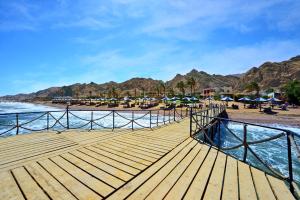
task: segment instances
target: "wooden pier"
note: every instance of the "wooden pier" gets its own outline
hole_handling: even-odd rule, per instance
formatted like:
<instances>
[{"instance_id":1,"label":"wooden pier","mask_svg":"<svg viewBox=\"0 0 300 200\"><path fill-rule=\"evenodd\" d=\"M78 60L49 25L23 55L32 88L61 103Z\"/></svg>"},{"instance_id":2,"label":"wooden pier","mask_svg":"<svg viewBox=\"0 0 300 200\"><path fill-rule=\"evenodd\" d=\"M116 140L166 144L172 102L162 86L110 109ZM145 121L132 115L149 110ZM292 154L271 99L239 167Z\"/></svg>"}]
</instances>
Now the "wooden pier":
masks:
<instances>
[{"instance_id":1,"label":"wooden pier","mask_svg":"<svg viewBox=\"0 0 300 200\"><path fill-rule=\"evenodd\" d=\"M213 147L201 143L190 137L189 119L185 119L153 130L146 129L131 131L117 130L113 131L69 131L59 134L52 132L35 133L4 138L0 140L0 200L13 199L121 199L205 199L281 199L285 200L295 199L284 182L259 170L222 153Z\"/></svg>"}]
</instances>

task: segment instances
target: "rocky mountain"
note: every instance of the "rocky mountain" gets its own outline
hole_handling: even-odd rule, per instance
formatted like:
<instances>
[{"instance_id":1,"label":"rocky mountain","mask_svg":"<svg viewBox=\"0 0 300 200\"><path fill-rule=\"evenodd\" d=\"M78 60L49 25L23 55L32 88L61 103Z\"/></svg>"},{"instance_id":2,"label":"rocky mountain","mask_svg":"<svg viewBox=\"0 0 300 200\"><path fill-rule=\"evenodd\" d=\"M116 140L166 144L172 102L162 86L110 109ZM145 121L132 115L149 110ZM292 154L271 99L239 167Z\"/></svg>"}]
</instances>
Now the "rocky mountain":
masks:
<instances>
[{"instance_id":1,"label":"rocky mountain","mask_svg":"<svg viewBox=\"0 0 300 200\"><path fill-rule=\"evenodd\" d=\"M167 91L171 88L178 94L180 90L176 87L177 83L181 81L185 82L189 77L193 77L196 83L195 88L195 92L198 93L202 92L204 88L211 88L216 87L231 86L235 92L244 92L247 84L251 82L257 82L260 86L262 90L273 88L273 89L280 88L290 80L294 80L295 79L300 80L300 56L296 56L286 61L278 62L267 62L258 67L254 67L245 73L241 74L227 75L226 76L213 74L212 75L202 71L198 71L195 69L184 75L178 74L172 79L166 82L165 83ZM94 83L84 84L77 83L72 85L60 87L53 87L33 93L27 94L21 94L1 97L0 99L9 100L15 100L20 101L38 99L43 100L52 98L56 96L72 96L76 97L101 96L123 96L127 95L136 96L134 95L141 96L144 92L149 95L154 94L158 94L157 88L161 82L160 80L154 80L150 78L133 78L124 82L120 83L113 82L113 81L101 84ZM189 87L187 87L185 92L189 93L190 91Z\"/></svg>"},{"instance_id":2,"label":"rocky mountain","mask_svg":"<svg viewBox=\"0 0 300 200\"><path fill-rule=\"evenodd\" d=\"M176 88L177 83L181 81L186 82L186 81L189 77L193 77L194 78L196 83L195 87L195 91L198 93L203 91L203 89L208 88L210 88L228 86L236 87L240 79L238 77L230 75L225 76L219 75L214 75L216 74L211 75L207 73L202 71L198 71L195 69L185 75L177 74L172 80L165 82L168 87L174 88L175 92L179 92L179 88ZM186 90L188 94L190 91L188 88Z\"/></svg>"},{"instance_id":3,"label":"rocky mountain","mask_svg":"<svg viewBox=\"0 0 300 200\"><path fill-rule=\"evenodd\" d=\"M150 78L133 78L121 83L117 83L112 81L107 83L99 84L92 82L88 84L84 83L84 84L77 83L72 85L59 87L53 87L33 93L27 94L10 95L1 97L0 99L5 100L15 100L19 101L34 100L49 100L57 96L68 96L79 97L100 96L121 96L130 95L134 96L135 94L138 96L144 92L148 94L155 91L156 86L159 84L160 80L154 80Z\"/></svg>"},{"instance_id":4,"label":"rocky mountain","mask_svg":"<svg viewBox=\"0 0 300 200\"><path fill-rule=\"evenodd\" d=\"M257 82L263 91L264 90L272 88L277 89L275 88L280 88L285 85L288 81L293 80L300 80L300 56L296 56L286 61L278 62L266 62L259 67L253 67L242 76L241 75L239 83L235 89L239 91L243 91L244 90L246 85L251 82Z\"/></svg>"}]
</instances>

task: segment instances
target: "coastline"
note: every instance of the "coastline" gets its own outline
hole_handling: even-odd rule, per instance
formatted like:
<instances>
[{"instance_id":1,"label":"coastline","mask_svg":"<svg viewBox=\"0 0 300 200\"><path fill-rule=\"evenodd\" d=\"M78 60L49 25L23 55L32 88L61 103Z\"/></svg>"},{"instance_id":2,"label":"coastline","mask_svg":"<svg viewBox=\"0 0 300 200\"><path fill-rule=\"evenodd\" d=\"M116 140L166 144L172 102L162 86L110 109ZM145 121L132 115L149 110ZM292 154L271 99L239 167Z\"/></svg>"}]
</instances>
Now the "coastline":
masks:
<instances>
[{"instance_id":1,"label":"coastline","mask_svg":"<svg viewBox=\"0 0 300 200\"><path fill-rule=\"evenodd\" d=\"M256 109L245 109L241 103L234 102L235 105L240 105L238 110L227 109L228 117L233 120L258 124L262 124L273 125L275 124L285 126L289 126L297 128L300 128L300 108L289 108L288 111L284 111L273 109L277 113L272 115L263 113ZM113 110L124 110L122 106L111 108L106 107L108 106L100 106L100 107L81 105L82 106L76 105L72 105L69 109L80 110L108 110L106 111ZM53 104L49 101L34 101L29 103L52 107L61 109L65 109L67 105L59 104ZM150 110L158 110L163 104L158 105L158 106L145 110L136 107L132 108L126 108L127 111L135 110L139 110L142 112L146 112ZM221 103L217 101L213 103Z\"/></svg>"},{"instance_id":2,"label":"coastline","mask_svg":"<svg viewBox=\"0 0 300 200\"><path fill-rule=\"evenodd\" d=\"M252 110L253 109L244 109L241 103L234 102L234 104L239 105L240 110L227 109L228 117L231 119L239 121L252 123L263 124L274 124L290 126L300 128L300 108L291 108L290 107L288 111L274 110L278 113L272 115L263 113L256 109ZM120 107L111 108L107 108L107 106L96 107L94 106L87 106L83 105L83 106L74 105L69 108L79 110L91 110L95 109L108 110L124 110L124 108ZM62 109L66 108L66 105L58 104L53 104L50 102L31 102L34 103L54 107ZM143 111L152 110L156 110L160 108L163 104L157 106L146 110L140 110ZM129 111L132 110L136 110L140 108L125 108ZM216 103L221 103L219 102L213 102Z\"/></svg>"}]
</instances>

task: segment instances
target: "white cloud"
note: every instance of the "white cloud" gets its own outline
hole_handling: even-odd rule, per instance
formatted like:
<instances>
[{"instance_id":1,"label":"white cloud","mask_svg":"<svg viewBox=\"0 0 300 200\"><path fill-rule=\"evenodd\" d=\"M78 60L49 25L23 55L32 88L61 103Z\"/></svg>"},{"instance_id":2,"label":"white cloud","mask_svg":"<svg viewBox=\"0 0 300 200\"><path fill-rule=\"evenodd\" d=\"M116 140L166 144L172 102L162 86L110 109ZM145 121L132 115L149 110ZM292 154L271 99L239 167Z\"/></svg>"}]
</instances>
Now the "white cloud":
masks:
<instances>
[{"instance_id":1,"label":"white cloud","mask_svg":"<svg viewBox=\"0 0 300 200\"><path fill-rule=\"evenodd\" d=\"M218 50L201 55L198 61L198 63L203 65L205 70L211 73L222 74L229 74L242 73L255 66L257 67L264 63L264 62L271 61L273 62L286 60L300 53L299 50L300 41L288 41L270 41L249 45L239 46Z\"/></svg>"}]
</instances>

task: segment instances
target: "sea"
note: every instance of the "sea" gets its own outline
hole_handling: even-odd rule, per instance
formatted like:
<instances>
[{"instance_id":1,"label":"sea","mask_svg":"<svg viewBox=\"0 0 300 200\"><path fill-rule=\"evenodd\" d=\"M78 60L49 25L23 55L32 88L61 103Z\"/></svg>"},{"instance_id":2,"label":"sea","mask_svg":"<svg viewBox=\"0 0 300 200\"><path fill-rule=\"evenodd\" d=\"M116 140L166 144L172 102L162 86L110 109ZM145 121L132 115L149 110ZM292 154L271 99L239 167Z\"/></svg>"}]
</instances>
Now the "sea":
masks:
<instances>
[{"instance_id":1,"label":"sea","mask_svg":"<svg viewBox=\"0 0 300 200\"><path fill-rule=\"evenodd\" d=\"M0 138L11 136L16 134L16 128L12 128L16 125L16 119L18 116L18 123L23 126L18 130L18 134L27 134L35 130L45 130L49 128L60 131L65 129L67 125L65 110L54 107L38 104L14 102L0 102ZM275 140L254 145L249 145L253 150L267 165L271 166L276 171L286 176L288 175L287 144L286 137L282 137ZM91 115L91 111L71 111L69 114L70 128L78 128L87 129L91 128L90 119L96 120L93 126L94 129L111 128L113 119L111 111L99 111L95 112ZM150 116L143 112L139 113L123 112L116 112L114 119L114 127L127 128L141 128L150 126ZM271 137L282 132L275 130L249 125L247 128L248 141L255 141ZM228 131L225 127L221 127L222 136L220 142L222 147L229 147L240 144ZM292 145L293 168L295 181L300 184L300 163L297 157L295 147ZM231 122L225 125L239 137L243 139L243 124ZM267 171L269 170L248 151L247 161L257 168ZM290 130L300 135L300 128L296 127L279 124L260 124L262 125ZM243 146L238 149L225 152L238 159L242 160L244 151ZM159 116L158 117L152 114L151 118L159 122L159 125L163 123L163 120L168 121L168 116L163 117ZM296 143L300 145L300 139L296 137ZM134 124L130 123L132 118L136 119ZM152 127L158 125L153 122ZM50 111L50 115L46 113Z\"/></svg>"}]
</instances>

